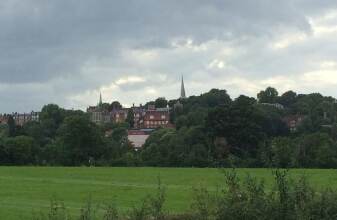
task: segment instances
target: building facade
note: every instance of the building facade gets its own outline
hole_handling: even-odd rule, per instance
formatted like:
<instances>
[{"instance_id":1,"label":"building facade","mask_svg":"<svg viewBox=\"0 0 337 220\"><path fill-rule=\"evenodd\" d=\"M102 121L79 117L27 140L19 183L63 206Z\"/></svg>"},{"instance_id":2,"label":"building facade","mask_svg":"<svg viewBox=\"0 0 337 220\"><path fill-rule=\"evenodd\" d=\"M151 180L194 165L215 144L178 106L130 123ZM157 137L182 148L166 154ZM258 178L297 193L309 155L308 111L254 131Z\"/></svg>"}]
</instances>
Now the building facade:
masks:
<instances>
[{"instance_id":1,"label":"building facade","mask_svg":"<svg viewBox=\"0 0 337 220\"><path fill-rule=\"evenodd\" d=\"M135 129L150 129L148 128L154 129L160 127L173 127L170 123L170 107L160 108L156 108L152 105L149 105L147 108L143 106L134 106L130 108L125 108L108 110L103 108L99 106L92 106L86 109L90 115L91 121L98 124L111 123L121 123L126 121L127 117L129 111L132 111L134 115L133 116L134 120L133 127Z\"/></svg>"},{"instance_id":2,"label":"building facade","mask_svg":"<svg viewBox=\"0 0 337 220\"><path fill-rule=\"evenodd\" d=\"M40 114L41 113L32 111L31 113L17 113L17 112L10 114L1 114L0 117L0 124L7 124L9 116L10 117L12 117L14 119L15 125L22 126L28 122L34 121L38 122L39 120L39 116Z\"/></svg>"}]
</instances>

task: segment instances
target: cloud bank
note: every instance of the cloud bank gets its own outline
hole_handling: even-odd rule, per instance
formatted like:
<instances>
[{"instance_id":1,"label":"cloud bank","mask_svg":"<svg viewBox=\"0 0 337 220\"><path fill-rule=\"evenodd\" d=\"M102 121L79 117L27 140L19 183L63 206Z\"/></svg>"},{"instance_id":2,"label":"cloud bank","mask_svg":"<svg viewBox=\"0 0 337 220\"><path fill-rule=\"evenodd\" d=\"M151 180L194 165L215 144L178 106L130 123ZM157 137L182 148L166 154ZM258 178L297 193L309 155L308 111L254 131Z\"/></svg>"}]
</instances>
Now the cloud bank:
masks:
<instances>
[{"instance_id":1,"label":"cloud bank","mask_svg":"<svg viewBox=\"0 0 337 220\"><path fill-rule=\"evenodd\" d=\"M260 90L270 85L276 87L281 92L291 89L304 93L319 92L337 97L337 1L293 0L276 1L268 0L254 0L250 1L236 0L207 1L197 0L172 1L138 0L117 1L63 0L54 1L32 0L21 1L15 0L2 0L0 4L0 112L39 110L45 103L56 103L66 108L82 108L95 104L101 91L105 102L117 100L126 105L137 104L160 97L175 98L179 97L180 77L184 75L186 85L187 95L198 95L212 88L224 88L234 97L242 93L253 96Z\"/></svg>"}]
</instances>

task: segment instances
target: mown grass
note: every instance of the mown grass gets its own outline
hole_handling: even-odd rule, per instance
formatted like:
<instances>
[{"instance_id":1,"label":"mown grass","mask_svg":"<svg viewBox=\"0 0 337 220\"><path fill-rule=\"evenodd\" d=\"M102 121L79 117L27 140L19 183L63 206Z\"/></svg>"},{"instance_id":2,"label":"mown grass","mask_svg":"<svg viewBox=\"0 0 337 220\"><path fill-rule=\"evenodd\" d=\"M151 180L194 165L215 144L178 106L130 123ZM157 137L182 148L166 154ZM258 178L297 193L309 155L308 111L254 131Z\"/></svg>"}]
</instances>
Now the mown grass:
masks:
<instances>
[{"instance_id":1,"label":"mown grass","mask_svg":"<svg viewBox=\"0 0 337 220\"><path fill-rule=\"evenodd\" d=\"M73 168L55 167L0 167L0 219L26 219L32 216L32 213L47 210L51 199L63 201L70 212L77 213L90 195L94 204L115 203L118 209L122 211L126 210L135 205L142 199L156 190L158 176L160 176L162 184L167 187L167 194L166 209L172 213L179 213L189 209L193 194L193 188L206 187L211 190L216 190L218 186L223 185L224 178L222 173L217 169L179 168L104 168L82 167ZM337 190L337 170L301 169L295 169L290 171L290 176L296 179L304 174L307 176L308 180L315 188L319 189L329 187ZM271 187L272 178L272 173L270 169L237 169L238 174L243 177L248 173L255 177L265 179L266 187Z\"/></svg>"}]
</instances>

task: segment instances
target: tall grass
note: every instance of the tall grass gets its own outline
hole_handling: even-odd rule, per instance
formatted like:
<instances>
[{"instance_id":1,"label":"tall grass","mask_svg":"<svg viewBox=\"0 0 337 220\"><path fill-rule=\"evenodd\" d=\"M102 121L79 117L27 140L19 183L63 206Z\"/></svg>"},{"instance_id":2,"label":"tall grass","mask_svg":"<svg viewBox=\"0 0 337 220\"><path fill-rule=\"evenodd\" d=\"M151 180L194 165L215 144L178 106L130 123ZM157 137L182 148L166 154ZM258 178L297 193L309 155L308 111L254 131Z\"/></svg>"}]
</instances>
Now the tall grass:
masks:
<instances>
[{"instance_id":1,"label":"tall grass","mask_svg":"<svg viewBox=\"0 0 337 220\"><path fill-rule=\"evenodd\" d=\"M51 201L48 213L44 214L40 213L33 215L33 220L68 220L72 219L85 220L96 220L100 219L109 220L195 220L283 220L294 220L337 219L337 193L329 189L318 191L312 188L304 175L296 181L290 178L287 170L273 170L274 181L274 185L271 190L266 188L263 180L257 179L249 175L244 178L240 179L235 169L228 171L224 171L224 184L216 191L209 192L206 188L201 188L194 190L194 197L191 203L191 208L190 212L179 215L171 215L163 208L166 200L166 187L162 185L160 178L158 178L157 190L153 195L149 195L128 211L124 213L119 213L117 208L114 203L102 207L93 205L92 201L90 197L81 209L78 216L70 216L65 205L61 202ZM99 211L102 215L98 215Z\"/></svg>"}]
</instances>

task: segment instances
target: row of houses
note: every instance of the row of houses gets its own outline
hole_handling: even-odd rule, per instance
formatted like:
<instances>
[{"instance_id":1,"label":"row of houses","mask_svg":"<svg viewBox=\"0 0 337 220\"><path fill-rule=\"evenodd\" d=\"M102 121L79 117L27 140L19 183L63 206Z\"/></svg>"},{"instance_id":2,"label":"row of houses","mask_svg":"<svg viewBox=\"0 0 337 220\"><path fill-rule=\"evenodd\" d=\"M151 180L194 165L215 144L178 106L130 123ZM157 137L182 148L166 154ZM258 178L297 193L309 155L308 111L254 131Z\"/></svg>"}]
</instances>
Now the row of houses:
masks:
<instances>
[{"instance_id":1,"label":"row of houses","mask_svg":"<svg viewBox=\"0 0 337 220\"><path fill-rule=\"evenodd\" d=\"M90 114L91 120L95 123L99 124L110 123L119 123L127 121L128 114L133 114L133 129L154 129L160 127L172 127L172 124L170 122L170 107L161 108L157 108L153 105L149 105L146 107L141 105L136 107L135 105L130 108L118 108L110 110L104 109L101 102L96 106L91 106L87 108L87 112Z\"/></svg>"},{"instance_id":2,"label":"row of houses","mask_svg":"<svg viewBox=\"0 0 337 220\"><path fill-rule=\"evenodd\" d=\"M27 113L17 113L17 112L10 114L0 114L0 124L6 124L8 123L8 119L11 117L13 118L16 125L22 126L26 123L32 121L39 121L39 116L40 114L41 113L32 111L33 112Z\"/></svg>"}]
</instances>

